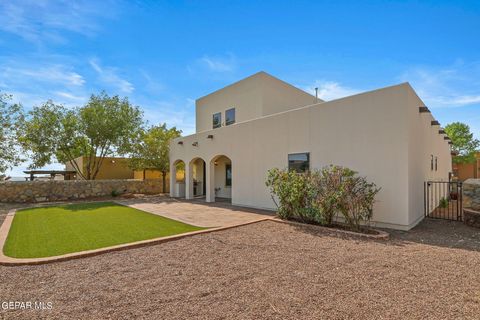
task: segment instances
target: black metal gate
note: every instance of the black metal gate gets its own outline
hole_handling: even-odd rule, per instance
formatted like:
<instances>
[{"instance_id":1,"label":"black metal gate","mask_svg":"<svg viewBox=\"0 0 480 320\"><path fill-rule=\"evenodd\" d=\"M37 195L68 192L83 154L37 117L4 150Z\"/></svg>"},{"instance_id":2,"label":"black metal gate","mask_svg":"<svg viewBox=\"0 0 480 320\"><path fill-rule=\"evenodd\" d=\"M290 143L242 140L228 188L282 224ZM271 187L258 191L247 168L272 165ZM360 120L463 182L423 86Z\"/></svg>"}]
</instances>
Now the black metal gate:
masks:
<instances>
[{"instance_id":1,"label":"black metal gate","mask_svg":"<svg viewBox=\"0 0 480 320\"><path fill-rule=\"evenodd\" d=\"M442 181L428 181L424 183L424 193L425 215L426 217L459 221L463 221L462 194L462 182Z\"/></svg>"}]
</instances>

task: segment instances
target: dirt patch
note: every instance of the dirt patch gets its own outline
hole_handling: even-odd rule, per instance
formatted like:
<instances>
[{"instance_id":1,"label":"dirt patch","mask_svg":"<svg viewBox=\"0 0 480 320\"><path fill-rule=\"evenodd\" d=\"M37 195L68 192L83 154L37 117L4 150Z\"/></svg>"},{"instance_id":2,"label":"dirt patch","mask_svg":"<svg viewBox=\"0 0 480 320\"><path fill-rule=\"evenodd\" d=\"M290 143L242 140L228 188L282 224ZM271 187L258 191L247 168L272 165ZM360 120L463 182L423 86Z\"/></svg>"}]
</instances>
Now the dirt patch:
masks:
<instances>
[{"instance_id":1,"label":"dirt patch","mask_svg":"<svg viewBox=\"0 0 480 320\"><path fill-rule=\"evenodd\" d=\"M44 301L53 303L53 310L0 312L2 318L118 318L185 319L189 318L212 319L455 319L477 319L480 311L480 246L477 241L478 230L433 222L428 219L411 233L391 232L391 240L383 241L364 240L316 230L314 226L299 227L272 222L264 222L151 247L111 253L101 256L49 265L16 267L0 267L0 301ZM450 240L438 240L445 237Z\"/></svg>"}]
</instances>

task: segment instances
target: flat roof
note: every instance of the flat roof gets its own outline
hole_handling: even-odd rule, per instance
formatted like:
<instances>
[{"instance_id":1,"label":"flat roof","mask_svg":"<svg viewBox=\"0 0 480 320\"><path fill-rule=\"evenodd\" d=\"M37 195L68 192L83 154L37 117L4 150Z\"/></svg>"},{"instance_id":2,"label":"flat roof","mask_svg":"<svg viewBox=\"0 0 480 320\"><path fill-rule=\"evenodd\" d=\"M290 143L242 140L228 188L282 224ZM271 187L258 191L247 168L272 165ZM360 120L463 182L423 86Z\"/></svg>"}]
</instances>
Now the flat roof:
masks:
<instances>
[{"instance_id":1,"label":"flat roof","mask_svg":"<svg viewBox=\"0 0 480 320\"><path fill-rule=\"evenodd\" d=\"M23 171L24 173L29 174L61 174L76 173L76 171L74 170L26 170L28 171Z\"/></svg>"}]
</instances>

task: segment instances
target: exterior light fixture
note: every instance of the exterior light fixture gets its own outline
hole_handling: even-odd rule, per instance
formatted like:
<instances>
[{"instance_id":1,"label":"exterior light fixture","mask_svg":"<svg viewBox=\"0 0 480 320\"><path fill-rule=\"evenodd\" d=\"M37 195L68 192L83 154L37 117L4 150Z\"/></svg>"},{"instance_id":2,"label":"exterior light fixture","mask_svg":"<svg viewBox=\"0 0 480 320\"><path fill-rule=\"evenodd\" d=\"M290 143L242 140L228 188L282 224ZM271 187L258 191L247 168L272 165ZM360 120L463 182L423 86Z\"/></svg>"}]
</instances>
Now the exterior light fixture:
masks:
<instances>
[{"instance_id":1,"label":"exterior light fixture","mask_svg":"<svg viewBox=\"0 0 480 320\"><path fill-rule=\"evenodd\" d=\"M111 163L114 164L115 164L115 160L111 160Z\"/></svg>"},{"instance_id":2,"label":"exterior light fixture","mask_svg":"<svg viewBox=\"0 0 480 320\"><path fill-rule=\"evenodd\" d=\"M214 161L214 165L217 166L218 166L218 162L216 161Z\"/></svg>"}]
</instances>

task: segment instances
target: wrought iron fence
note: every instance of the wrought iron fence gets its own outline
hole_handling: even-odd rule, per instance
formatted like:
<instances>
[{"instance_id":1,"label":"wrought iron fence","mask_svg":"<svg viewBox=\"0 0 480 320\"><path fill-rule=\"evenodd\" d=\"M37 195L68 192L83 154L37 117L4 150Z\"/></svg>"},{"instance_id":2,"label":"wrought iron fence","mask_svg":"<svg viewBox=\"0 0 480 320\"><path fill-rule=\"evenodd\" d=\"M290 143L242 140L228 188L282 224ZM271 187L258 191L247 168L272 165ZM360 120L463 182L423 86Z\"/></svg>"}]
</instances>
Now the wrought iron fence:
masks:
<instances>
[{"instance_id":1,"label":"wrought iron fence","mask_svg":"<svg viewBox=\"0 0 480 320\"><path fill-rule=\"evenodd\" d=\"M428 181L424 183L424 192L425 216L431 218L444 219L458 221L463 221L462 192L462 182L452 181Z\"/></svg>"}]
</instances>

